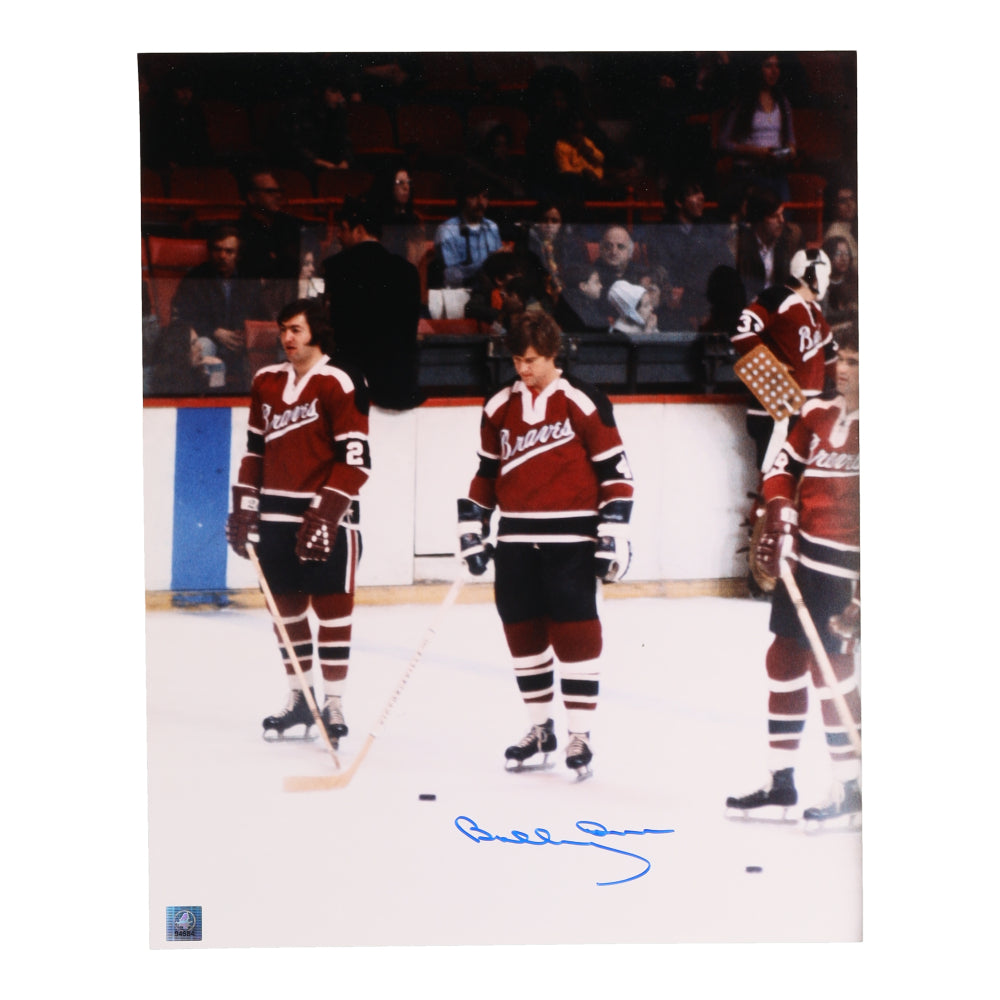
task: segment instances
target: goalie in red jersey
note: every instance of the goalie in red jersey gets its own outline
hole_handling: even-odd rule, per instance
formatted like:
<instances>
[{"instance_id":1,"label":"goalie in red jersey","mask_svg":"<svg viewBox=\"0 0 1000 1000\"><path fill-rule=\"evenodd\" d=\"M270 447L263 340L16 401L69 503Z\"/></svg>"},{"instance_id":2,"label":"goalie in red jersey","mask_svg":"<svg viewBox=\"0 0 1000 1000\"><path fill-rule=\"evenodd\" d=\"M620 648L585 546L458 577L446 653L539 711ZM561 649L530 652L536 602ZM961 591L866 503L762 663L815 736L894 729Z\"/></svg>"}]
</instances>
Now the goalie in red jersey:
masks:
<instances>
[{"instance_id":1,"label":"goalie in red jersey","mask_svg":"<svg viewBox=\"0 0 1000 1000\"><path fill-rule=\"evenodd\" d=\"M563 374L556 364L562 333L552 318L539 310L519 313L505 339L518 377L487 400L482 414L478 469L466 497L458 500L460 552L471 573L481 576L492 556L496 564L495 600L513 662L515 677L532 725L526 737L506 749L507 766L520 770L531 757L557 748L552 709L555 693L555 660L559 661L560 687L569 733L565 763L581 777L589 776L591 719L598 700L602 631L597 611L597 579L614 582L625 574L632 556L628 536L633 490L632 476L608 398L594 387ZM500 510L495 548L485 542L494 508Z\"/></svg>"},{"instance_id":2,"label":"goalie in red jersey","mask_svg":"<svg viewBox=\"0 0 1000 1000\"><path fill-rule=\"evenodd\" d=\"M820 699L825 735L835 780L830 802L804 810L803 819L821 821L842 817L855 818L861 811L859 740L861 709L853 645L860 638L859 363L857 331L855 326L839 334L835 368L836 398L807 401L763 482L765 509L763 530L752 555L761 573L777 579L770 620L774 638L765 658L769 687L768 715L770 784L752 794L727 798L727 807L744 812L780 807L783 811L798 802L793 771L807 715L810 677ZM837 688L828 687L784 582L780 579L783 560L790 560L795 582L828 656Z\"/></svg>"},{"instance_id":3,"label":"goalie in red jersey","mask_svg":"<svg viewBox=\"0 0 1000 1000\"><path fill-rule=\"evenodd\" d=\"M370 474L367 389L364 380L331 363L332 337L319 299L290 302L278 315L280 340L288 361L261 369L253 378L246 448L233 489L233 508L226 525L227 540L238 556L248 557L247 545L252 543L308 688L312 692L312 659L318 656L325 697L321 717L333 746L348 732L341 701L348 672L356 571L361 549L357 494ZM264 738L284 738L285 730L303 724L305 735L315 719L287 649L281 648L291 692L284 712L263 719ZM314 651L310 611L317 617L316 647Z\"/></svg>"}]
</instances>

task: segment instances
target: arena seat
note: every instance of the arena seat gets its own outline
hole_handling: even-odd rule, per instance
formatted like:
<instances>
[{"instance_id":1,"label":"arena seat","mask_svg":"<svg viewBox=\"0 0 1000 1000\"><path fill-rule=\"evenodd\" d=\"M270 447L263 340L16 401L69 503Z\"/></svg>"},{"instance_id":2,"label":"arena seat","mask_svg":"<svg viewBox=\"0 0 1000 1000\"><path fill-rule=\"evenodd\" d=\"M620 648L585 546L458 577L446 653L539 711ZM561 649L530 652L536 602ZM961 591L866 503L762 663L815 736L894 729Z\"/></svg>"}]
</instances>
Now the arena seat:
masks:
<instances>
[{"instance_id":1,"label":"arena seat","mask_svg":"<svg viewBox=\"0 0 1000 1000\"><path fill-rule=\"evenodd\" d=\"M146 239L149 258L149 265L153 273L178 272L182 274L191 268L206 261L208 257L206 240L150 236Z\"/></svg>"},{"instance_id":2,"label":"arena seat","mask_svg":"<svg viewBox=\"0 0 1000 1000\"><path fill-rule=\"evenodd\" d=\"M174 199L197 200L219 204L234 204L240 202L240 194L236 178L228 168L213 166L206 167L175 167L171 172L169 178L169 196Z\"/></svg>"},{"instance_id":3,"label":"arena seat","mask_svg":"<svg viewBox=\"0 0 1000 1000\"><path fill-rule=\"evenodd\" d=\"M387 110L379 105L367 103L350 103L347 109L347 131L354 152L359 156L379 156L399 154L395 136L393 122Z\"/></svg>"},{"instance_id":4,"label":"arena seat","mask_svg":"<svg viewBox=\"0 0 1000 1000\"><path fill-rule=\"evenodd\" d=\"M464 126L462 118L456 110L445 106L425 104L401 105L396 114L398 144L406 153L427 162L436 162L443 158L452 157L464 152Z\"/></svg>"},{"instance_id":5,"label":"arena seat","mask_svg":"<svg viewBox=\"0 0 1000 1000\"><path fill-rule=\"evenodd\" d=\"M317 177L317 197L324 198L340 199L350 196L361 196L370 188L373 181L373 174L369 171L353 169L345 170L324 170Z\"/></svg>"}]
</instances>

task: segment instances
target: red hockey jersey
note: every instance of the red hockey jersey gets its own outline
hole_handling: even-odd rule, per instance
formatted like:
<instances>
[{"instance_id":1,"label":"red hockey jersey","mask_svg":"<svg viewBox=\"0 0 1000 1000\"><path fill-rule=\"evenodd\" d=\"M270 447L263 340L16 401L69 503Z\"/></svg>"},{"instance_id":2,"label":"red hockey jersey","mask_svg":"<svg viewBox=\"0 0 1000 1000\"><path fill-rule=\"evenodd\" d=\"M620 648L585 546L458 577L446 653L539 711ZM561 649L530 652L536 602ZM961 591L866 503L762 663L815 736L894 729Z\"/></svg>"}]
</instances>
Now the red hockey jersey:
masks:
<instances>
[{"instance_id":1,"label":"red hockey jersey","mask_svg":"<svg viewBox=\"0 0 1000 1000\"><path fill-rule=\"evenodd\" d=\"M832 374L835 357L835 349L830 329L817 304L805 301L796 291L784 286L774 286L764 290L755 301L742 311L736 332L730 340L741 357L760 344L765 344L779 360L789 366L791 375L807 397L817 396L822 392L827 374Z\"/></svg>"},{"instance_id":2,"label":"red hockey jersey","mask_svg":"<svg viewBox=\"0 0 1000 1000\"><path fill-rule=\"evenodd\" d=\"M561 374L535 397L520 380L502 389L486 402L481 419L480 467L470 486L469 498L488 510L498 506L502 515L497 539L511 541L573 541L595 537L600 508L612 500L632 500L633 490L632 476L610 402L599 389Z\"/></svg>"},{"instance_id":3,"label":"red hockey jersey","mask_svg":"<svg viewBox=\"0 0 1000 1000\"><path fill-rule=\"evenodd\" d=\"M240 464L238 482L259 488L261 520L297 522L317 491L327 486L355 499L370 474L367 395L358 392L350 375L325 356L297 383L291 363L265 367L256 373L252 385L246 452Z\"/></svg>"},{"instance_id":4,"label":"red hockey jersey","mask_svg":"<svg viewBox=\"0 0 1000 1000\"><path fill-rule=\"evenodd\" d=\"M797 497L800 536L805 540L831 546L846 553L858 553L860 544L860 493L859 412L847 412L844 398L839 396L832 400L813 400L806 403L798 420L792 425L784 446L764 478L762 490L766 500L782 497L793 500Z\"/></svg>"}]
</instances>

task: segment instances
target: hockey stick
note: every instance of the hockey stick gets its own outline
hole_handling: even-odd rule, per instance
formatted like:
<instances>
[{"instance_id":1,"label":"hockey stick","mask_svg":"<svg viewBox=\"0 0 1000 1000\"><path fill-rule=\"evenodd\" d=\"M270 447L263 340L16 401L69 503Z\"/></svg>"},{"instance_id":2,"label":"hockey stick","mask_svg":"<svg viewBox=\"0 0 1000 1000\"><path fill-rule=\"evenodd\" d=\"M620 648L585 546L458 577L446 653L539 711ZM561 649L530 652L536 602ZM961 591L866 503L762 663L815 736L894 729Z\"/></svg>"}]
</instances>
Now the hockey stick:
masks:
<instances>
[{"instance_id":1,"label":"hockey stick","mask_svg":"<svg viewBox=\"0 0 1000 1000\"><path fill-rule=\"evenodd\" d=\"M386 720L428 645L436 633L447 611L454 603L464 582L460 575L452 584L431 625L427 630L376 724L369 733L360 751L347 768L335 774L327 776L297 776L287 777L284 782L284 791L299 791L326 790L345 787L351 780L369 751L374 741L384 727Z\"/></svg>"},{"instance_id":2,"label":"hockey stick","mask_svg":"<svg viewBox=\"0 0 1000 1000\"><path fill-rule=\"evenodd\" d=\"M302 670L286 628L282 620L264 574L253 544L248 542L246 548L250 559L254 567L269 610L294 670L302 685L303 694L313 716L316 724L322 734L334 762L339 770L340 763L334 747L324 724L319 710Z\"/></svg>"},{"instance_id":3,"label":"hockey stick","mask_svg":"<svg viewBox=\"0 0 1000 1000\"><path fill-rule=\"evenodd\" d=\"M860 757L861 751L861 743L859 731L844 697L838 689L838 682L819 633L803 599L794 577L791 564L783 558L780 565L781 578L791 599L824 679L832 694L833 700L843 723L847 729L852 746Z\"/></svg>"}]
</instances>

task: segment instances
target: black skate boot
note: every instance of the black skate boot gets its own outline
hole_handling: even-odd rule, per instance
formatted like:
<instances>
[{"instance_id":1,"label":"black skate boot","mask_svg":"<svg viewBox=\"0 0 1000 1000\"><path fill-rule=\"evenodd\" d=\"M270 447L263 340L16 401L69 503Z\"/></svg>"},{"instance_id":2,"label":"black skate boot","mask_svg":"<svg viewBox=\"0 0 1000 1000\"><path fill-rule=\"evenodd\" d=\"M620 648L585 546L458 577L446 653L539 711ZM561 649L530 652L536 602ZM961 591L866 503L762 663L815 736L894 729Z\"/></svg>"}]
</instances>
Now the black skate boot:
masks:
<instances>
[{"instance_id":1,"label":"black skate boot","mask_svg":"<svg viewBox=\"0 0 1000 1000\"><path fill-rule=\"evenodd\" d=\"M842 828L855 829L859 827L862 806L860 788L858 779L852 779L842 783L836 781L829 801L822 805L806 808L803 813L803 818L807 824L819 824L815 828L828 826Z\"/></svg>"},{"instance_id":2,"label":"black skate boot","mask_svg":"<svg viewBox=\"0 0 1000 1000\"><path fill-rule=\"evenodd\" d=\"M314 725L315 721L303 691L299 690L291 690L286 708L282 713L266 717L263 721L263 738L267 741L278 741L291 739L310 740L316 738L309 735L309 728ZM299 725L304 726L302 734L290 737L285 735L285 731Z\"/></svg>"},{"instance_id":3,"label":"black skate boot","mask_svg":"<svg viewBox=\"0 0 1000 1000\"><path fill-rule=\"evenodd\" d=\"M552 719L548 719L543 725L533 725L527 734L516 744L508 747L505 752L505 758L509 763L505 765L507 770L543 769L547 767L548 754L557 748L557 741L554 732L554 723ZM527 766L524 762L538 753L545 755L541 764L535 763Z\"/></svg>"},{"instance_id":4,"label":"black skate boot","mask_svg":"<svg viewBox=\"0 0 1000 1000\"><path fill-rule=\"evenodd\" d=\"M349 731L342 712L340 696L327 696L321 712L321 716L328 735L335 749L338 747L339 739L347 735Z\"/></svg>"},{"instance_id":5,"label":"black skate boot","mask_svg":"<svg viewBox=\"0 0 1000 1000\"><path fill-rule=\"evenodd\" d=\"M787 814L789 808L797 804L797 793L794 783L794 769L790 767L772 772L772 781L769 787L765 787L744 796L729 796L725 803L728 809L739 811L741 815L734 818L749 818L752 810L754 818L785 821L789 821Z\"/></svg>"},{"instance_id":6,"label":"black skate boot","mask_svg":"<svg viewBox=\"0 0 1000 1000\"><path fill-rule=\"evenodd\" d=\"M589 765L593 757L589 744L590 733L576 733L570 732L570 740L566 749L566 766L572 770L576 771L578 780L582 780L591 776L592 772Z\"/></svg>"}]
</instances>

